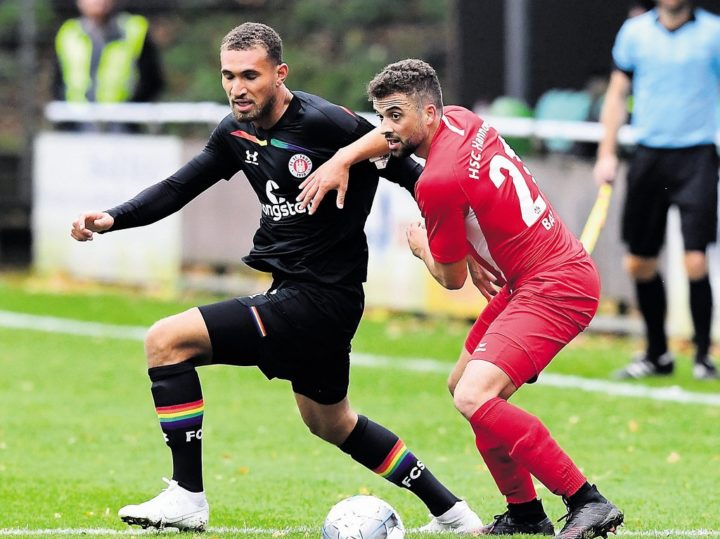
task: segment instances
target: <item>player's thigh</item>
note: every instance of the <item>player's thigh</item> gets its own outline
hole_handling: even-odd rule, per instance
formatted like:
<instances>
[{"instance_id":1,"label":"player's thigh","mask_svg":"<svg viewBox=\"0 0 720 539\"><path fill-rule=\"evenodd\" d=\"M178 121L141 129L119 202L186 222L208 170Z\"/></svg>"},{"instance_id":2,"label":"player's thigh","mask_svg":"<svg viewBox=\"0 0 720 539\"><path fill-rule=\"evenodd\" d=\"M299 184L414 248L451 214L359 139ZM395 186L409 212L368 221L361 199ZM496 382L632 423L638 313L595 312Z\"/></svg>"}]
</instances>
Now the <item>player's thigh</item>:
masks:
<instances>
[{"instance_id":1,"label":"player's thigh","mask_svg":"<svg viewBox=\"0 0 720 539\"><path fill-rule=\"evenodd\" d=\"M464 345L464 350L472 354L478 344L490 325L500 314L507 306L510 299L510 293L509 286L505 284L498 292L488 303L482 311L468 333Z\"/></svg>"},{"instance_id":2,"label":"player's thigh","mask_svg":"<svg viewBox=\"0 0 720 539\"><path fill-rule=\"evenodd\" d=\"M184 312L161 319L151 326L145 338L145 349L149 365L153 367L178 363L184 361L191 360L200 365L209 362L211 355L211 346L207 328L198 308L193 308Z\"/></svg>"},{"instance_id":3,"label":"player's thigh","mask_svg":"<svg viewBox=\"0 0 720 539\"><path fill-rule=\"evenodd\" d=\"M667 186L663 185L659 168L659 156L656 150L638 147L628 170L625 201L622 213L622 239L627 245L630 253L640 256L653 257L658 254L664 242L667 214L670 203L667 194Z\"/></svg>"},{"instance_id":4,"label":"player's thigh","mask_svg":"<svg viewBox=\"0 0 720 539\"><path fill-rule=\"evenodd\" d=\"M323 286L306 283L283 281L266 293L239 298L201 307L200 310L207 324L212 346L212 362L217 363L248 366L258 366L267 378L279 378L291 381L295 392L309 397L320 403L331 404L339 402L346 396L349 379L349 361L350 343L359 322L364 304L362 286Z\"/></svg>"},{"instance_id":5,"label":"player's thigh","mask_svg":"<svg viewBox=\"0 0 720 539\"><path fill-rule=\"evenodd\" d=\"M507 306L490 325L472 355L472 359L485 360L501 368L509 376L516 389L525 383L532 383L562 348L588 326L597 309L600 291L600 283L596 268L588 256L584 259L568 265L568 270L538 275L512 294Z\"/></svg>"},{"instance_id":6,"label":"player's thigh","mask_svg":"<svg viewBox=\"0 0 720 539\"><path fill-rule=\"evenodd\" d=\"M484 335L490 325L504 309L507 305L510 296L509 287L505 284L485 307L469 331L459 357L454 366L448 378L448 389L453 395L457 384L464 372L473 352Z\"/></svg>"},{"instance_id":7,"label":"player's thigh","mask_svg":"<svg viewBox=\"0 0 720 539\"><path fill-rule=\"evenodd\" d=\"M715 146L709 145L689 149L679 150L672 155L673 159L671 165L677 170L679 186L673 194L672 201L679 209L685 251L704 251L708 245L716 241L718 219L717 214L718 190L718 158Z\"/></svg>"}]
</instances>

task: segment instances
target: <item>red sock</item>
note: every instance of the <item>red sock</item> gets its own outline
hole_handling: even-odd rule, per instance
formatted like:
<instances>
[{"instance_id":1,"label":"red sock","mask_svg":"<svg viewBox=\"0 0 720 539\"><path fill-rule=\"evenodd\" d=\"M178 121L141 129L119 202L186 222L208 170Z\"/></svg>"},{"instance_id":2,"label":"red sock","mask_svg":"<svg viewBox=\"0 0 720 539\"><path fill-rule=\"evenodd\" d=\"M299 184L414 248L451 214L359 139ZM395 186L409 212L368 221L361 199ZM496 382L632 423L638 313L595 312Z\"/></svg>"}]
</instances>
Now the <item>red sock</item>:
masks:
<instances>
[{"instance_id":1,"label":"red sock","mask_svg":"<svg viewBox=\"0 0 720 539\"><path fill-rule=\"evenodd\" d=\"M568 497L575 493L586 481L585 477L564 451L559 446L539 419L502 399L496 397L483 404L470 419L470 423L476 435L476 443L483 447L487 444L484 440L494 440L507 451L508 456L540 481L554 494ZM517 468L506 468L512 474ZM509 477L502 480L511 482ZM502 467L497 470L502 473Z\"/></svg>"},{"instance_id":2,"label":"red sock","mask_svg":"<svg viewBox=\"0 0 720 539\"><path fill-rule=\"evenodd\" d=\"M495 481L501 493L505 496L507 503L518 504L535 500L537 496L530 473L511 458L506 448L491 438L481 440L480 436L476 436L476 445L483 459Z\"/></svg>"}]
</instances>

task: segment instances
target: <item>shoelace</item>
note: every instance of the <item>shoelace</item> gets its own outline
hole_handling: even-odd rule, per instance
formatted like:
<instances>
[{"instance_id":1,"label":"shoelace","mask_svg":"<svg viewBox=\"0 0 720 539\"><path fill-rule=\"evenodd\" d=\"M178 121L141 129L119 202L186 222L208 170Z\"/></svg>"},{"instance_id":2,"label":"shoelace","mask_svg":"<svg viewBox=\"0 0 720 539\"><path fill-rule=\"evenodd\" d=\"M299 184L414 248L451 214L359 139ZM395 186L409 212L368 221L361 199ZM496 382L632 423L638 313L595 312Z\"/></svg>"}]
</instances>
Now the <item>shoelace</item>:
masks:
<instances>
[{"instance_id":1,"label":"shoelace","mask_svg":"<svg viewBox=\"0 0 720 539\"><path fill-rule=\"evenodd\" d=\"M162 490L156 497L163 495L163 494L168 492L175 488L178 484L176 482L165 477L162 477L162 479L167 485L167 487Z\"/></svg>"},{"instance_id":2,"label":"shoelace","mask_svg":"<svg viewBox=\"0 0 720 539\"><path fill-rule=\"evenodd\" d=\"M563 497L563 502L566 507L567 511L567 513L556 521L558 523L564 520L569 520L569 518L572 514L573 512L574 511L570 509L570 506L567 500Z\"/></svg>"},{"instance_id":3,"label":"shoelace","mask_svg":"<svg viewBox=\"0 0 720 539\"><path fill-rule=\"evenodd\" d=\"M509 511L507 511L503 513L498 515L494 515L493 517L494 521L491 525L492 529L493 529L499 524L503 521L506 520L506 517L509 516Z\"/></svg>"},{"instance_id":4,"label":"shoelace","mask_svg":"<svg viewBox=\"0 0 720 539\"><path fill-rule=\"evenodd\" d=\"M573 517L578 516L585 510L588 509L586 505L581 506L573 510L570 510L570 507L566 504L568 512L563 516L557 520L558 523L564 520L570 521Z\"/></svg>"}]
</instances>

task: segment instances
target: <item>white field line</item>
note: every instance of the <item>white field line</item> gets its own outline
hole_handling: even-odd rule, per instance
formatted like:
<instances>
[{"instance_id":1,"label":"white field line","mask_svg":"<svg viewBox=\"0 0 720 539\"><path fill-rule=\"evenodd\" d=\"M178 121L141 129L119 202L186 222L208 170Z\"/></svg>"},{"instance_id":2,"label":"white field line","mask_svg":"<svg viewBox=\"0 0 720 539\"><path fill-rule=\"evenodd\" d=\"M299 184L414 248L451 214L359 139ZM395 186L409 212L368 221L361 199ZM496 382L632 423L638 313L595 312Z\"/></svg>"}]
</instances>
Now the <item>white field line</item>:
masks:
<instances>
[{"instance_id":1,"label":"white field line","mask_svg":"<svg viewBox=\"0 0 720 539\"><path fill-rule=\"evenodd\" d=\"M131 340L143 340L147 331L146 327L117 325L80 321L55 317L34 315L0 310L0 327L18 329L93 337L100 337Z\"/></svg>"},{"instance_id":2,"label":"white field line","mask_svg":"<svg viewBox=\"0 0 720 539\"><path fill-rule=\"evenodd\" d=\"M51 528L41 529L19 528L0 528L0 536L74 536L79 535L92 536L128 536L149 535L153 536L162 535L173 535L178 534L179 530L172 528L167 528L163 530L135 528L128 527L124 529L102 528ZM241 535L269 535L275 537L280 537L292 533L306 533L319 534L320 529L308 527L282 528L230 527L210 527L205 531L209 534L226 535L234 534ZM191 536L183 534L183 538Z\"/></svg>"},{"instance_id":3,"label":"white field line","mask_svg":"<svg viewBox=\"0 0 720 539\"><path fill-rule=\"evenodd\" d=\"M40 529L18 528L0 528L0 536L27 537L50 536L84 536L89 537L110 536L167 535L174 535L179 532L173 528L160 531L152 529L128 528L124 529L102 528L52 528ZM306 527L284 528L226 527L209 527L206 533L214 535L267 536L280 537L291 534L307 534L313 536L318 535L319 528ZM720 537L720 530L650 530L634 531L622 529L618 533L618 537L661 538L685 538L708 537ZM409 533L419 532L419 529L407 529Z\"/></svg>"},{"instance_id":4,"label":"white field line","mask_svg":"<svg viewBox=\"0 0 720 539\"><path fill-rule=\"evenodd\" d=\"M633 383L627 383L585 378L576 376L546 373L541 375L538 384L557 387L578 389L584 391L609 395L690 404L720 406L720 394L702 393L688 391L676 386L655 388ZM87 322L47 316L32 315L0 310L0 327L85 336L132 340L143 340L147 328L136 326L127 326ZM449 363L431 359L389 357L357 353L351 355L353 365L367 367L396 369L417 372L448 374L451 368Z\"/></svg>"}]
</instances>

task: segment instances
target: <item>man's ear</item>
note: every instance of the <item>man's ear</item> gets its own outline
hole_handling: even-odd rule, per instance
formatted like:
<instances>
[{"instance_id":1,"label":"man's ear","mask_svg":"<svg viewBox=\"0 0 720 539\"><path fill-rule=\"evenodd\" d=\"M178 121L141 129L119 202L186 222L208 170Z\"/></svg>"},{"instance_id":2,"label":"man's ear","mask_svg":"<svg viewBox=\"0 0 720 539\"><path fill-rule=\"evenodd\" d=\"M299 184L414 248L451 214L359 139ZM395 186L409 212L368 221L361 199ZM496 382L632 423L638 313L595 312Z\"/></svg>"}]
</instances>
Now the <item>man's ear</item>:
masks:
<instances>
[{"instance_id":1,"label":"man's ear","mask_svg":"<svg viewBox=\"0 0 720 539\"><path fill-rule=\"evenodd\" d=\"M433 123L436 119L438 115L438 110L434 104L427 104L424 108L425 116L425 120L427 124Z\"/></svg>"},{"instance_id":2,"label":"man's ear","mask_svg":"<svg viewBox=\"0 0 720 539\"><path fill-rule=\"evenodd\" d=\"M288 75L289 68L287 64L283 63L278 66L276 74L277 75L276 86L279 86L284 83Z\"/></svg>"}]
</instances>

